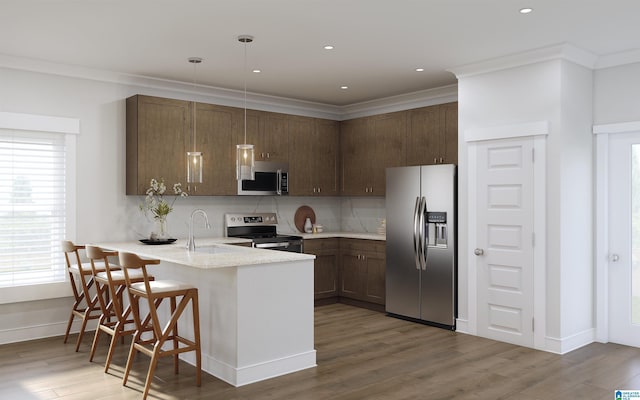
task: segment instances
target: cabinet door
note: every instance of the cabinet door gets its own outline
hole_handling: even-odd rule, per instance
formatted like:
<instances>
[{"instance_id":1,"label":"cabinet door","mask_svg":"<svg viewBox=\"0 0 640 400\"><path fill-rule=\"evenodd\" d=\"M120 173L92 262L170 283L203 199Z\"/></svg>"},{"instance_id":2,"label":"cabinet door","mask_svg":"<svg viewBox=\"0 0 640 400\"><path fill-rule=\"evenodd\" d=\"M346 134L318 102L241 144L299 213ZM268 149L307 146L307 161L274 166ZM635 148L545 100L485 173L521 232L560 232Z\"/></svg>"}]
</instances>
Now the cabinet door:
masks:
<instances>
[{"instance_id":1,"label":"cabinet door","mask_svg":"<svg viewBox=\"0 0 640 400\"><path fill-rule=\"evenodd\" d=\"M366 274L366 265L361 258L361 254L353 252L347 252L341 251L341 255L340 259L341 263L341 267L340 274L341 282L339 290L339 295L341 296L358 300L365 300L364 289Z\"/></svg>"},{"instance_id":2,"label":"cabinet door","mask_svg":"<svg viewBox=\"0 0 640 400\"><path fill-rule=\"evenodd\" d=\"M373 141L367 134L369 130L369 120L365 118L360 118L342 122L341 127L340 140L341 154L342 158L341 163L342 174L341 179L342 183L341 192L344 195L354 195L358 196L367 195L369 190L371 174L369 149Z\"/></svg>"},{"instance_id":3,"label":"cabinet door","mask_svg":"<svg viewBox=\"0 0 640 400\"><path fill-rule=\"evenodd\" d=\"M385 304L385 283L386 261L384 254L378 253L366 253L365 256L367 267L366 279L365 296L367 301L378 304Z\"/></svg>"},{"instance_id":4,"label":"cabinet door","mask_svg":"<svg viewBox=\"0 0 640 400\"><path fill-rule=\"evenodd\" d=\"M338 178L339 168L339 123L335 121L316 119L315 123L316 135L316 140L312 158L315 160L314 169L316 190L314 194L322 196L335 196L339 194L339 182Z\"/></svg>"},{"instance_id":5,"label":"cabinet door","mask_svg":"<svg viewBox=\"0 0 640 400\"><path fill-rule=\"evenodd\" d=\"M437 106L430 106L409 111L409 125L407 135L407 165L429 165L438 163L441 143L440 131L441 109Z\"/></svg>"},{"instance_id":6,"label":"cabinet door","mask_svg":"<svg viewBox=\"0 0 640 400\"><path fill-rule=\"evenodd\" d=\"M443 137L442 144L442 155L444 163L457 164L458 158L458 103L456 102L440 105L440 121L441 121Z\"/></svg>"},{"instance_id":7,"label":"cabinet door","mask_svg":"<svg viewBox=\"0 0 640 400\"><path fill-rule=\"evenodd\" d=\"M372 124L373 140L367 140L371 146L367 147L371 161L371 170L369 195L380 196L385 196L385 169L389 167L404 166L406 157L405 145L406 135L406 112L396 112L372 117Z\"/></svg>"},{"instance_id":8,"label":"cabinet door","mask_svg":"<svg viewBox=\"0 0 640 400\"><path fill-rule=\"evenodd\" d=\"M186 174L186 151L190 134L190 102L137 95L127 99L127 194L133 194L144 195L152 178L158 179L163 178L168 188L179 182L185 184Z\"/></svg>"},{"instance_id":9,"label":"cabinet door","mask_svg":"<svg viewBox=\"0 0 640 400\"><path fill-rule=\"evenodd\" d=\"M305 196L314 195L314 191L317 171L316 166L316 140L317 136L314 134L313 119L309 118L294 118L288 120L289 141L290 145L289 164L289 195Z\"/></svg>"},{"instance_id":10,"label":"cabinet door","mask_svg":"<svg viewBox=\"0 0 640 400\"><path fill-rule=\"evenodd\" d=\"M316 254L316 257L314 267L314 298L317 299L337 296L338 290L337 285L338 267L337 269L338 262L337 249L333 254L330 252L324 251L320 254Z\"/></svg>"},{"instance_id":11,"label":"cabinet door","mask_svg":"<svg viewBox=\"0 0 640 400\"><path fill-rule=\"evenodd\" d=\"M262 149L256 150L256 160L260 155L260 159L267 161L288 162L288 154L289 148L287 128L287 120L284 115L280 114L265 112L261 114L262 142L264 146Z\"/></svg>"},{"instance_id":12,"label":"cabinet door","mask_svg":"<svg viewBox=\"0 0 640 400\"><path fill-rule=\"evenodd\" d=\"M207 104L197 103L196 116L196 150L203 152L203 184L189 185L189 195L236 195L237 187L235 176L235 170L234 115L238 111L232 108Z\"/></svg>"},{"instance_id":13,"label":"cabinet door","mask_svg":"<svg viewBox=\"0 0 640 400\"><path fill-rule=\"evenodd\" d=\"M338 239L330 238L328 239L314 239L305 241L305 253L317 255L314 264L314 299L320 299L338 296L338 275L339 253L339 244Z\"/></svg>"},{"instance_id":14,"label":"cabinet door","mask_svg":"<svg viewBox=\"0 0 640 400\"><path fill-rule=\"evenodd\" d=\"M253 110L247 110L245 115L244 109L240 109L235 115L235 132L236 136L235 143L233 147L234 157L233 155L235 169L236 145L241 144L252 144L254 147L254 159L260 161L260 152L264 152L265 145L261 135L260 118L260 112ZM245 123L246 125L246 142L245 139Z\"/></svg>"}]
</instances>

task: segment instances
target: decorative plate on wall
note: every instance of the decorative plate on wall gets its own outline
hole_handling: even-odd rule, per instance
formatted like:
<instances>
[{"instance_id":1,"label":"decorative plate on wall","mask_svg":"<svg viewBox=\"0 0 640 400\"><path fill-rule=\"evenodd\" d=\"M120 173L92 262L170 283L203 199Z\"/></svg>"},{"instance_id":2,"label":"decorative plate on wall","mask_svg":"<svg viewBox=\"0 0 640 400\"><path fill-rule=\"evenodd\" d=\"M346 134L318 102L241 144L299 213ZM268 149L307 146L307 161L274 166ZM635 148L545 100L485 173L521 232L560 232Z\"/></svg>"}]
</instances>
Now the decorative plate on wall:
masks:
<instances>
[{"instance_id":1,"label":"decorative plate on wall","mask_svg":"<svg viewBox=\"0 0 640 400\"><path fill-rule=\"evenodd\" d=\"M294 217L294 223L296 227L300 232L305 233L304 229L304 225L306 218L310 218L312 224L316 224L316 216L314 211L310 206L303 205L296 210Z\"/></svg>"}]
</instances>

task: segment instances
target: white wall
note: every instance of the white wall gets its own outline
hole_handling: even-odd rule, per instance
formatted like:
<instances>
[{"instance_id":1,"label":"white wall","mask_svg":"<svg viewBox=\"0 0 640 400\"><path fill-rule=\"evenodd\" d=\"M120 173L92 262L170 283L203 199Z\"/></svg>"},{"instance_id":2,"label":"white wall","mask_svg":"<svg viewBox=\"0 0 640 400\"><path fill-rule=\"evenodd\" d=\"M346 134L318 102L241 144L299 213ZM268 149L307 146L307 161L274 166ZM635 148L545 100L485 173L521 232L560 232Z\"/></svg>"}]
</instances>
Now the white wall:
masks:
<instances>
[{"instance_id":1,"label":"white wall","mask_svg":"<svg viewBox=\"0 0 640 400\"><path fill-rule=\"evenodd\" d=\"M592 234L592 165L590 128L592 119L591 102L592 79L590 70L567 61L558 59L459 78L459 195L460 225L459 282L460 304L459 315L462 320L469 319L470 330L474 332L475 299L464 295L475 292L469 285L469 257L474 257L470 252L475 246L466 239L470 217L467 212L467 201L470 179L467 165L468 147L463 133L469 130L548 121L550 130L546 143L546 216L535 216L546 218L546 284L544 334L549 342L547 349L561 351L565 340L593 327L593 303Z\"/></svg>"},{"instance_id":2,"label":"white wall","mask_svg":"<svg viewBox=\"0 0 640 400\"><path fill-rule=\"evenodd\" d=\"M640 121L640 63L635 63L613 67L597 70L594 75L594 100L593 105L594 125L635 121Z\"/></svg>"}]
</instances>

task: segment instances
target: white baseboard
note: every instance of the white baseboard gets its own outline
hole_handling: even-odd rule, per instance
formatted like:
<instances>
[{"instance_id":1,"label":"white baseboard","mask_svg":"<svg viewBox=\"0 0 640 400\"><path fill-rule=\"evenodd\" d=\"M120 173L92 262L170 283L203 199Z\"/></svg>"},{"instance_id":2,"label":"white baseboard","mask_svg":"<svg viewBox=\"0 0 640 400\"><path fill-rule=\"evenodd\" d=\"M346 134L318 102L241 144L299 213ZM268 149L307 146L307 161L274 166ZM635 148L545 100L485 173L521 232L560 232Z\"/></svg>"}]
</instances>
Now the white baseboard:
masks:
<instances>
[{"instance_id":1,"label":"white baseboard","mask_svg":"<svg viewBox=\"0 0 640 400\"><path fill-rule=\"evenodd\" d=\"M464 333L466 334L470 334L468 326L468 321L467 319L463 319L457 318L456 321L456 332Z\"/></svg>"},{"instance_id":2,"label":"white baseboard","mask_svg":"<svg viewBox=\"0 0 640 400\"><path fill-rule=\"evenodd\" d=\"M63 322L59 322L15 328L0 330L0 345L20 342L64 335L68 321ZM88 334L89 331L95 331L97 324L96 320L88 322L85 332L85 338L89 336L93 337L93 333ZM79 332L80 320L76 319L73 324L70 333L75 334Z\"/></svg>"},{"instance_id":3,"label":"white baseboard","mask_svg":"<svg viewBox=\"0 0 640 400\"><path fill-rule=\"evenodd\" d=\"M595 341L595 329L593 328L588 329L570 336L562 338L545 337L545 348L543 350L559 354L565 354L579 348L587 345Z\"/></svg>"},{"instance_id":4,"label":"white baseboard","mask_svg":"<svg viewBox=\"0 0 640 400\"><path fill-rule=\"evenodd\" d=\"M202 353L202 370L232 385L237 387L291 373L316 366L316 350L306 352L279 359L271 360L258 364L250 365L236 368ZM195 356L190 353L186 353L180 356L185 361L193 365L195 364Z\"/></svg>"}]
</instances>

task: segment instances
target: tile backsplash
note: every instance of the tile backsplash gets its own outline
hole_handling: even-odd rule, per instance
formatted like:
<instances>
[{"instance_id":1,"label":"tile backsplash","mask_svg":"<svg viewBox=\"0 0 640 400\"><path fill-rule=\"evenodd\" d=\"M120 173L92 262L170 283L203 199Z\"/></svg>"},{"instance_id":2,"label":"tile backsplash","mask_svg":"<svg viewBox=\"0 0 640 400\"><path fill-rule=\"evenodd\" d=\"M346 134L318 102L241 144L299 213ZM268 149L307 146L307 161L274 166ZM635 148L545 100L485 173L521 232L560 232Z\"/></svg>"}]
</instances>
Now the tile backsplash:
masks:
<instances>
[{"instance_id":1,"label":"tile backsplash","mask_svg":"<svg viewBox=\"0 0 640 400\"><path fill-rule=\"evenodd\" d=\"M254 196L230 196L198 197L178 198L174 205L174 210L167 219L169 233L174 237L183 238L188 235L188 223L192 210L203 209L207 214L212 229L206 230L200 216L195 217L194 232L197 237L215 237L224 236L224 214L230 212L276 212L279 220L278 233L298 233L294 223L294 216L297 209L303 205L311 207L316 215L316 223L324 225L326 231L338 231L375 233L385 215L385 202L383 197L300 197ZM154 226L152 218L145 217L138 209L138 204L143 200L143 196L125 196L126 212L118 217L127 227L126 240L147 238Z\"/></svg>"}]
</instances>

